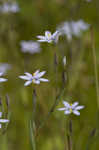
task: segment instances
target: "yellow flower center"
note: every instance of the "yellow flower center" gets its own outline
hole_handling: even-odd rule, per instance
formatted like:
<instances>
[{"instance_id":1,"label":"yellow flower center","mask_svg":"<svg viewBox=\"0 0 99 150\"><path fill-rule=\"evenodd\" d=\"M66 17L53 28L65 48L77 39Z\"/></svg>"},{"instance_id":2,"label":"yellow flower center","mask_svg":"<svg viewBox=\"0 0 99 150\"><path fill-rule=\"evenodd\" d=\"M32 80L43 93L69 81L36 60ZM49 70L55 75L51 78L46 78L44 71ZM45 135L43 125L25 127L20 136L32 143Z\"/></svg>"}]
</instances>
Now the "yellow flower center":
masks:
<instances>
[{"instance_id":1,"label":"yellow flower center","mask_svg":"<svg viewBox=\"0 0 99 150\"><path fill-rule=\"evenodd\" d=\"M34 83L35 79L32 79L32 83ZM31 74L34 76L35 76L35 73Z\"/></svg>"},{"instance_id":2,"label":"yellow flower center","mask_svg":"<svg viewBox=\"0 0 99 150\"><path fill-rule=\"evenodd\" d=\"M36 81L34 80L36 79L32 79L32 82Z\"/></svg>"},{"instance_id":3,"label":"yellow flower center","mask_svg":"<svg viewBox=\"0 0 99 150\"><path fill-rule=\"evenodd\" d=\"M73 112L71 107L70 109L69 109L71 113ZM70 103L70 106L72 106L72 103Z\"/></svg>"},{"instance_id":4,"label":"yellow flower center","mask_svg":"<svg viewBox=\"0 0 99 150\"><path fill-rule=\"evenodd\" d=\"M35 76L35 73L31 74L34 76Z\"/></svg>"},{"instance_id":5,"label":"yellow flower center","mask_svg":"<svg viewBox=\"0 0 99 150\"><path fill-rule=\"evenodd\" d=\"M48 33L48 38L52 37L51 36L51 33Z\"/></svg>"},{"instance_id":6,"label":"yellow flower center","mask_svg":"<svg viewBox=\"0 0 99 150\"><path fill-rule=\"evenodd\" d=\"M72 108L70 108L70 112L72 113Z\"/></svg>"}]
</instances>

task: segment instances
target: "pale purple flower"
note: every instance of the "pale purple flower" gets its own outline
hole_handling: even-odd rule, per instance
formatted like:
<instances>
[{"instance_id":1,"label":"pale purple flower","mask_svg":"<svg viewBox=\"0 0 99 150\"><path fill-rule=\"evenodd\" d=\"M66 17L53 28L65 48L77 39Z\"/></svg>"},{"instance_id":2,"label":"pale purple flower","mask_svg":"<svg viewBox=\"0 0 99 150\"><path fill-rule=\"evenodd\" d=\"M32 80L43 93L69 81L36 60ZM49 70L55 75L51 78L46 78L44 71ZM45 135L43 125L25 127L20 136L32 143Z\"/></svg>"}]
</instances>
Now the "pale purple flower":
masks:
<instances>
[{"instance_id":1,"label":"pale purple flower","mask_svg":"<svg viewBox=\"0 0 99 150\"><path fill-rule=\"evenodd\" d=\"M45 31L45 35L44 36L38 35L37 38L39 38L38 42L46 42L50 43L54 42L57 43L58 41L58 37L59 39L60 32L58 30L52 34L51 33L50 31Z\"/></svg>"},{"instance_id":2,"label":"pale purple flower","mask_svg":"<svg viewBox=\"0 0 99 150\"><path fill-rule=\"evenodd\" d=\"M11 65L6 63L0 63L0 72L3 72L4 74L8 71L6 70L9 70L11 69Z\"/></svg>"},{"instance_id":3,"label":"pale purple flower","mask_svg":"<svg viewBox=\"0 0 99 150\"><path fill-rule=\"evenodd\" d=\"M6 82L8 80L6 79L1 77L2 76L5 74L2 72L0 72L0 78L0 82Z\"/></svg>"},{"instance_id":4,"label":"pale purple flower","mask_svg":"<svg viewBox=\"0 0 99 150\"><path fill-rule=\"evenodd\" d=\"M38 69L37 71L33 73L33 75L27 72L23 73L26 75L20 76L18 77L22 79L27 81L25 82L24 86L27 86L31 84L32 83L36 84L40 84L41 80L43 82L48 82L49 80L41 77L47 72L45 71L40 72Z\"/></svg>"},{"instance_id":5,"label":"pale purple flower","mask_svg":"<svg viewBox=\"0 0 99 150\"><path fill-rule=\"evenodd\" d=\"M31 54L38 53L41 51L40 44L40 43L32 41L21 41L20 46L21 44L21 51L25 53L27 53L27 52Z\"/></svg>"},{"instance_id":6,"label":"pale purple flower","mask_svg":"<svg viewBox=\"0 0 99 150\"><path fill-rule=\"evenodd\" d=\"M64 107L62 108L57 109L60 111L64 111L65 112L63 113L67 115L72 113L78 116L80 115L80 112L77 110L80 110L84 108L84 106L78 106L78 102L75 102L72 104L67 103L69 102L63 101Z\"/></svg>"},{"instance_id":7,"label":"pale purple flower","mask_svg":"<svg viewBox=\"0 0 99 150\"><path fill-rule=\"evenodd\" d=\"M3 4L0 6L0 12L5 13L10 13L8 12L12 13L16 13L19 12L20 9L19 8L18 4L16 2L10 3L7 2Z\"/></svg>"},{"instance_id":8,"label":"pale purple flower","mask_svg":"<svg viewBox=\"0 0 99 150\"><path fill-rule=\"evenodd\" d=\"M87 30L88 29L90 25L87 23L86 24L83 20L80 20L76 21L72 21L68 22L68 21L65 22L60 25L59 24L58 30L62 33L60 34L66 35L68 40L70 41L71 40L73 35L79 37L81 36L82 32Z\"/></svg>"}]
</instances>

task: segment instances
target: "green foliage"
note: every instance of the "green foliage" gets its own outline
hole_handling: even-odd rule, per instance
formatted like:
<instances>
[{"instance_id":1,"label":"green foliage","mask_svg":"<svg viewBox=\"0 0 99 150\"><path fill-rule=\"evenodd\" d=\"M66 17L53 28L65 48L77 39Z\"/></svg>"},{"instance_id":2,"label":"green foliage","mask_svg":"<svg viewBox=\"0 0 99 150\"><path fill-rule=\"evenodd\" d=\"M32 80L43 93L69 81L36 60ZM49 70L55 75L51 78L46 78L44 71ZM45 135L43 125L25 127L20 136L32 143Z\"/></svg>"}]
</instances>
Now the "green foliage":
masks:
<instances>
[{"instance_id":1,"label":"green foliage","mask_svg":"<svg viewBox=\"0 0 99 150\"><path fill-rule=\"evenodd\" d=\"M9 110L10 122L7 127L7 131L3 134L4 135L0 134L0 150L32 150L30 138L30 132L32 137L33 150L35 150L35 143L36 145L36 150L55 150L66 149L67 146L66 135L68 132L66 128L65 120L67 120L67 116L64 116L63 112L56 111L58 110L56 109L62 106L62 99L66 100L70 102L75 101L79 101L80 105L85 105L85 109L81 111L81 116L72 116L72 123L73 127L72 140L73 150L99 150L99 119L97 101L95 83L94 68L92 50L92 44L90 32L90 29L82 34L81 38L73 37L70 43L65 36L60 38L58 43L56 47L47 43L42 43L41 45L42 51L39 53L31 55L32 54L25 54L21 52L20 42L23 40L37 40L36 36L44 34L45 30L50 30L52 33L55 32L57 26L61 23L65 21L78 20L82 19L93 26L94 31L95 35L95 46L97 61L97 70L99 67L99 51L98 53L99 45L99 15L98 11L99 7L99 0L92 0L92 2L86 2L86 0L19 0L18 3L20 7L20 12L15 14L10 13L6 14L0 13L0 62L4 63L6 62L12 65L12 69L7 72L6 77L8 78L8 82L4 83L0 83L0 94L4 100L6 94L8 94L10 98L9 105L10 105ZM24 74L25 71L32 73L38 69L47 71L45 76L51 81L48 83L42 83L36 86L36 91L37 95L36 99L37 105L36 104L35 122L37 135L36 138L32 126L34 124L30 124L30 131L29 128L28 121L32 120L33 106L33 96L32 98L33 86L24 87L24 81L18 78L18 76ZM58 100L59 104L47 120L46 117L50 111L53 105L55 105L56 94L58 95L63 88L63 83L62 74L64 70L62 62L63 56L66 56L67 60L67 64L65 69L67 77L67 80L65 86L65 90L59 98ZM58 58L57 80L57 84L56 81L55 67L53 61L55 50ZM96 132L92 139L89 137L91 132L95 128ZM45 120L47 121L42 126L41 122ZM39 129L40 125L43 127ZM36 142L33 143L35 138ZM99 77L99 70L98 75Z\"/></svg>"}]
</instances>

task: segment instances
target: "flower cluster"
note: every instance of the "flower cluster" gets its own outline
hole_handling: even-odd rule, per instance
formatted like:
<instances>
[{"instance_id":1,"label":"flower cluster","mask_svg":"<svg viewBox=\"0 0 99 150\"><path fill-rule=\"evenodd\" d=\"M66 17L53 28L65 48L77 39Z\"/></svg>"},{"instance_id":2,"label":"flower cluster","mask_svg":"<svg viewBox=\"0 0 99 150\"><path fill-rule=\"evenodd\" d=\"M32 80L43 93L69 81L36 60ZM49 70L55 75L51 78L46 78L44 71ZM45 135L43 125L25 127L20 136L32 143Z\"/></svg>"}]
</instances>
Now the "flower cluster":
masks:
<instances>
[{"instance_id":1,"label":"flower cluster","mask_svg":"<svg viewBox=\"0 0 99 150\"><path fill-rule=\"evenodd\" d=\"M81 30L85 30L88 29L89 25L84 23L81 19L80 21L76 22L66 22L57 30L52 35L50 31L45 31L45 35L43 36L39 35L36 37L40 40L38 40L38 42L31 41L21 41L21 44L20 42L22 52L26 53L27 52L31 53L32 54L40 52L40 43L37 43L40 42L57 43L60 35L62 34L62 32L67 35L68 39L71 39L73 34L74 35L79 36L81 34ZM45 75L46 71L41 71L40 73L40 70L37 70L32 74L28 72L25 72L24 75L21 75L18 77L26 81L24 85L25 86L27 86L33 83L36 84L40 84L40 82L49 82L49 80L42 77ZM80 115L79 109L80 110L84 108L84 106L80 106L78 104L80 103L76 102L75 102L72 104L67 103L69 102L63 101L64 106L65 107L57 109L60 111L64 111L64 115L65 114L67 115L72 113L78 116ZM15 4L10 6L7 2L6 4L4 4L2 8L0 6L0 10L7 12L11 11L16 12L19 10L18 6ZM9 70L9 65L6 64L5 66L1 67L0 78L0 82L5 82L8 80L2 77L6 71L8 68ZM0 129L2 127L1 123L6 123L10 121L6 119L0 119ZM66 65L66 56L64 56L63 58L63 62L64 68ZM0 112L0 118L2 117L2 112Z\"/></svg>"},{"instance_id":2,"label":"flower cluster","mask_svg":"<svg viewBox=\"0 0 99 150\"><path fill-rule=\"evenodd\" d=\"M63 23L60 25L59 24L58 30L62 33L60 34L66 35L68 40L71 40L73 35L77 37L79 37L81 35L82 31L86 31L89 27L90 25L89 24L84 22L83 20L78 20L80 21L75 21L67 22L67 21Z\"/></svg>"}]
</instances>

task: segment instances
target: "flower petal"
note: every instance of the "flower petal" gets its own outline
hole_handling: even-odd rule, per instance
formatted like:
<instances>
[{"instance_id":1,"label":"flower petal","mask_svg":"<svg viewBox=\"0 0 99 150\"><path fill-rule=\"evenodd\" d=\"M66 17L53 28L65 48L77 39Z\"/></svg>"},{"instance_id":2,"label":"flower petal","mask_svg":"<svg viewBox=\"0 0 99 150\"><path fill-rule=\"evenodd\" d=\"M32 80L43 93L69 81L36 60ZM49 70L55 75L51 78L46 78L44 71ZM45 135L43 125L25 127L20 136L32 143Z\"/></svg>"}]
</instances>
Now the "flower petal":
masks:
<instances>
[{"instance_id":1,"label":"flower petal","mask_svg":"<svg viewBox=\"0 0 99 150\"><path fill-rule=\"evenodd\" d=\"M45 39L43 40L36 40L39 42L47 42L47 40Z\"/></svg>"},{"instance_id":2,"label":"flower petal","mask_svg":"<svg viewBox=\"0 0 99 150\"><path fill-rule=\"evenodd\" d=\"M30 77L28 76L20 76L18 77L24 80L30 80Z\"/></svg>"},{"instance_id":3,"label":"flower petal","mask_svg":"<svg viewBox=\"0 0 99 150\"><path fill-rule=\"evenodd\" d=\"M40 78L39 81L45 82L49 82L49 80L44 78Z\"/></svg>"},{"instance_id":4,"label":"flower petal","mask_svg":"<svg viewBox=\"0 0 99 150\"><path fill-rule=\"evenodd\" d=\"M33 83L38 84L40 84L40 81L38 80L33 80Z\"/></svg>"},{"instance_id":5,"label":"flower petal","mask_svg":"<svg viewBox=\"0 0 99 150\"><path fill-rule=\"evenodd\" d=\"M77 110L79 110L84 108L84 106L78 106L74 109Z\"/></svg>"},{"instance_id":6,"label":"flower petal","mask_svg":"<svg viewBox=\"0 0 99 150\"><path fill-rule=\"evenodd\" d=\"M10 121L6 119L0 119L0 123L5 123Z\"/></svg>"},{"instance_id":7,"label":"flower petal","mask_svg":"<svg viewBox=\"0 0 99 150\"><path fill-rule=\"evenodd\" d=\"M63 113L66 114L71 114L71 111L67 110Z\"/></svg>"},{"instance_id":8,"label":"flower petal","mask_svg":"<svg viewBox=\"0 0 99 150\"><path fill-rule=\"evenodd\" d=\"M36 75L41 71L39 70L38 70L34 72L34 75Z\"/></svg>"},{"instance_id":9,"label":"flower petal","mask_svg":"<svg viewBox=\"0 0 99 150\"><path fill-rule=\"evenodd\" d=\"M78 116L80 115L80 112L76 110L73 110L73 113Z\"/></svg>"},{"instance_id":10,"label":"flower petal","mask_svg":"<svg viewBox=\"0 0 99 150\"><path fill-rule=\"evenodd\" d=\"M52 39L53 39L55 43L57 43L60 35L60 32L57 30L54 34L53 32Z\"/></svg>"},{"instance_id":11,"label":"flower petal","mask_svg":"<svg viewBox=\"0 0 99 150\"><path fill-rule=\"evenodd\" d=\"M8 79L2 78L0 78L0 82L6 82L7 80Z\"/></svg>"},{"instance_id":12,"label":"flower petal","mask_svg":"<svg viewBox=\"0 0 99 150\"><path fill-rule=\"evenodd\" d=\"M63 101L63 105L64 104L66 108L70 108L71 107L69 103L65 101Z\"/></svg>"},{"instance_id":13,"label":"flower petal","mask_svg":"<svg viewBox=\"0 0 99 150\"><path fill-rule=\"evenodd\" d=\"M72 107L73 110L79 103L78 102L74 102L71 107Z\"/></svg>"},{"instance_id":14,"label":"flower petal","mask_svg":"<svg viewBox=\"0 0 99 150\"><path fill-rule=\"evenodd\" d=\"M51 38L51 32L49 31L45 31L45 36L47 39Z\"/></svg>"},{"instance_id":15,"label":"flower petal","mask_svg":"<svg viewBox=\"0 0 99 150\"><path fill-rule=\"evenodd\" d=\"M24 85L25 86L27 86L31 84L33 82L31 81L26 81Z\"/></svg>"},{"instance_id":16,"label":"flower petal","mask_svg":"<svg viewBox=\"0 0 99 150\"><path fill-rule=\"evenodd\" d=\"M31 74L27 72L23 73L25 74L29 77L32 78L32 74Z\"/></svg>"},{"instance_id":17,"label":"flower petal","mask_svg":"<svg viewBox=\"0 0 99 150\"><path fill-rule=\"evenodd\" d=\"M46 72L47 71L43 71L35 75L36 78L39 78L43 76Z\"/></svg>"},{"instance_id":18,"label":"flower petal","mask_svg":"<svg viewBox=\"0 0 99 150\"><path fill-rule=\"evenodd\" d=\"M5 73L2 72L0 72L0 76L1 76Z\"/></svg>"},{"instance_id":19,"label":"flower petal","mask_svg":"<svg viewBox=\"0 0 99 150\"><path fill-rule=\"evenodd\" d=\"M51 39L46 41L49 43L52 43L53 40Z\"/></svg>"},{"instance_id":20,"label":"flower petal","mask_svg":"<svg viewBox=\"0 0 99 150\"><path fill-rule=\"evenodd\" d=\"M45 40L45 36L38 35L37 38L42 39L40 40Z\"/></svg>"},{"instance_id":21,"label":"flower petal","mask_svg":"<svg viewBox=\"0 0 99 150\"><path fill-rule=\"evenodd\" d=\"M2 125L0 123L0 128L2 128Z\"/></svg>"},{"instance_id":22,"label":"flower petal","mask_svg":"<svg viewBox=\"0 0 99 150\"><path fill-rule=\"evenodd\" d=\"M66 108L60 108L57 110L61 111L66 110Z\"/></svg>"},{"instance_id":23,"label":"flower petal","mask_svg":"<svg viewBox=\"0 0 99 150\"><path fill-rule=\"evenodd\" d=\"M58 37L59 32L58 29L57 31L53 33L52 37L55 38L57 35Z\"/></svg>"}]
</instances>

